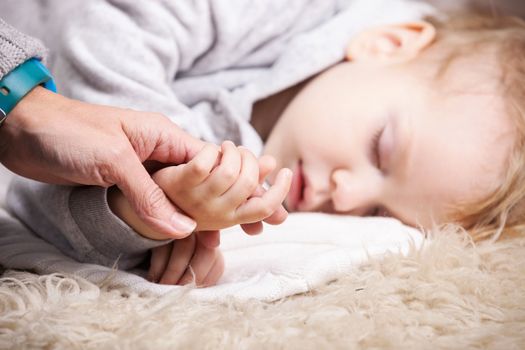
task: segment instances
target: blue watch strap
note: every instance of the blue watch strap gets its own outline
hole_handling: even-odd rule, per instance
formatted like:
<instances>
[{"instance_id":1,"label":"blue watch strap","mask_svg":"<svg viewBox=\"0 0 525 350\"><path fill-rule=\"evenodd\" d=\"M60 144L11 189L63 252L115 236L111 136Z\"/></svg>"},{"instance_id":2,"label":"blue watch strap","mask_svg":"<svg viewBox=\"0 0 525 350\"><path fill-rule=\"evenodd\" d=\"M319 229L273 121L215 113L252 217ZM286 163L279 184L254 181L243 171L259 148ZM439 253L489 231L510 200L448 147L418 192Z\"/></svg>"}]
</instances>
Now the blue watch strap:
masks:
<instances>
[{"instance_id":1,"label":"blue watch strap","mask_svg":"<svg viewBox=\"0 0 525 350\"><path fill-rule=\"evenodd\" d=\"M34 58L31 58L17 67L6 75L0 81L0 124L4 121L6 117L21 99L35 87L40 85L56 93L56 87L50 73L44 65L38 60Z\"/></svg>"}]
</instances>

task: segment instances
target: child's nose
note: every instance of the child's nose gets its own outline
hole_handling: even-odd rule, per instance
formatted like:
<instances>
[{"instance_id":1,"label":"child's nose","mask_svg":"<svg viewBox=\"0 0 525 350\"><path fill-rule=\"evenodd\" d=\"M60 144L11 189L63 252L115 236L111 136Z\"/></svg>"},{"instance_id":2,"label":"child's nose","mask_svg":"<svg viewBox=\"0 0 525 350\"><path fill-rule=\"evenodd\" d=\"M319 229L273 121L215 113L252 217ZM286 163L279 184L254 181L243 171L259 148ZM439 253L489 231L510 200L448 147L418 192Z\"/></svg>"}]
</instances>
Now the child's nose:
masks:
<instances>
[{"instance_id":1,"label":"child's nose","mask_svg":"<svg viewBox=\"0 0 525 350\"><path fill-rule=\"evenodd\" d=\"M335 210L339 212L351 212L355 215L364 215L368 208L376 202L377 202L378 186L374 185L373 179L367 178L365 174L360 174L344 169L338 169L332 172L331 181L331 199Z\"/></svg>"}]
</instances>

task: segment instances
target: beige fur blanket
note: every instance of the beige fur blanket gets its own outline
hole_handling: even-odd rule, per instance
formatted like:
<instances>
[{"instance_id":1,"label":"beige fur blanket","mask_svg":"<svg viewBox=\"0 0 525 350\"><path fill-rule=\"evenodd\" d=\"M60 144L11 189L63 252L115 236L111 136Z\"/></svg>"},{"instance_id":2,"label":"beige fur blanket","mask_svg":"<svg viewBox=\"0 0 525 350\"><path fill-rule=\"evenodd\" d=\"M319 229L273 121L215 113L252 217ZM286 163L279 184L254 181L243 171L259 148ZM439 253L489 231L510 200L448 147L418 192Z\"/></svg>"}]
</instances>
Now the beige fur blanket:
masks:
<instances>
[{"instance_id":1,"label":"beige fur blanket","mask_svg":"<svg viewBox=\"0 0 525 350\"><path fill-rule=\"evenodd\" d=\"M307 294L292 297L273 303L254 301L195 302L180 292L160 297L140 297L136 295L123 295L117 290L109 291L103 285L98 286L76 277L55 275L39 276L22 272L6 271L0 281L0 348L93 349L171 349L203 348L246 349L270 348L301 349L338 348L375 349L525 349L525 238L520 238L494 243L472 244L464 234L444 231L435 234L433 239L422 248L413 250L406 256L390 253L380 258L372 258L359 267L348 272L347 276Z\"/></svg>"}]
</instances>

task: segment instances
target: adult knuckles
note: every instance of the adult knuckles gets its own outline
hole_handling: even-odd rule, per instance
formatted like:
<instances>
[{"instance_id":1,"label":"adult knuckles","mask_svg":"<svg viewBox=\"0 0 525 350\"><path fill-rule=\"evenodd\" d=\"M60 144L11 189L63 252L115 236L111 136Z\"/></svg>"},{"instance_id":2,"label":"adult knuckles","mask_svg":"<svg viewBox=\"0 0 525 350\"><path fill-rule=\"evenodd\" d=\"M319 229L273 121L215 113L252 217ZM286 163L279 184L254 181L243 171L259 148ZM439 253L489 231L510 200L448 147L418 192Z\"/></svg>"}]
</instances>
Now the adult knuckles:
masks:
<instances>
[{"instance_id":1,"label":"adult knuckles","mask_svg":"<svg viewBox=\"0 0 525 350\"><path fill-rule=\"evenodd\" d=\"M112 186L110 185L121 183L125 174L122 169L126 169L129 156L129 148L123 147L119 143L115 143L112 147L108 148L101 152L97 150L90 155L86 156L85 164L93 168L92 174L96 177L92 180L101 186Z\"/></svg>"},{"instance_id":2,"label":"adult knuckles","mask_svg":"<svg viewBox=\"0 0 525 350\"><path fill-rule=\"evenodd\" d=\"M115 166L113 163L106 161L102 161L95 165L96 170L94 176L93 182L94 182L101 186L108 187L113 185L119 182L117 174L115 170Z\"/></svg>"},{"instance_id":3,"label":"adult knuckles","mask_svg":"<svg viewBox=\"0 0 525 350\"><path fill-rule=\"evenodd\" d=\"M164 114L156 112L148 112L147 118L141 115L137 121L137 127L142 130L146 129L143 125L147 119L147 127L150 131L154 132L158 132L161 134L165 134L166 138L170 138L174 136L180 136L180 134L184 132L180 127L173 122L166 116Z\"/></svg>"},{"instance_id":4,"label":"adult knuckles","mask_svg":"<svg viewBox=\"0 0 525 350\"><path fill-rule=\"evenodd\" d=\"M135 152L133 150L129 144L122 142L113 142L109 148L100 153L99 158L99 162L101 166L104 165L111 169L126 166L128 162L136 156Z\"/></svg>"},{"instance_id":5,"label":"adult knuckles","mask_svg":"<svg viewBox=\"0 0 525 350\"><path fill-rule=\"evenodd\" d=\"M150 112L150 119L158 119L155 121L165 124L171 124L176 125L170 121L168 117L161 113L157 112Z\"/></svg>"}]
</instances>

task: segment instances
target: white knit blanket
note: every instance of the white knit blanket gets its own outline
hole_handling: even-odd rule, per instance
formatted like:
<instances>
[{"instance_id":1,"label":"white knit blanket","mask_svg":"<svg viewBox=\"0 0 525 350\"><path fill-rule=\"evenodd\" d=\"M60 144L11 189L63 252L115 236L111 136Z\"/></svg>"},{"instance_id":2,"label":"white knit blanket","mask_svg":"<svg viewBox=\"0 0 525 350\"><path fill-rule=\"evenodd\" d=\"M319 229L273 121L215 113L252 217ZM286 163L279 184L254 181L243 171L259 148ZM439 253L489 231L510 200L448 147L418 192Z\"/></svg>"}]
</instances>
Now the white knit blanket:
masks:
<instances>
[{"instance_id":1,"label":"white knit blanket","mask_svg":"<svg viewBox=\"0 0 525 350\"><path fill-rule=\"evenodd\" d=\"M401 224L398 220L386 218L362 218L314 213L296 213L290 215L286 222L279 226L266 226L264 234L254 237L249 237L237 228L230 229L222 235L222 244L226 266L225 273L216 286L203 289L195 289L190 292L200 298L220 298L226 296L233 296L240 299L255 298L261 300L272 301L294 294L306 292L345 275L352 269L367 259L369 255L375 256L389 252L407 252L411 246L419 247L423 241L421 232Z\"/></svg>"},{"instance_id":2,"label":"white knit blanket","mask_svg":"<svg viewBox=\"0 0 525 350\"><path fill-rule=\"evenodd\" d=\"M386 218L361 218L313 213L291 214L285 222L278 226L266 226L263 234L254 237L245 235L238 227L223 231L221 245L225 260L225 273L216 286L205 288L192 288L154 284L141 277L145 271L124 272L92 264L83 264L66 257L54 247L30 234L20 222L2 210L0 214L0 231L16 230L18 235L0 235L0 255L2 264L6 267L17 269L30 269L41 274L61 272L83 277L95 283L118 289L124 293L129 292L162 295L168 293L186 293L200 300L214 300L230 297L241 299L253 298L265 301L271 301L295 294L306 292L345 275L371 255L375 256L389 252L406 252L411 246L419 247L424 239L419 231L403 225L397 220Z\"/></svg>"}]
</instances>

